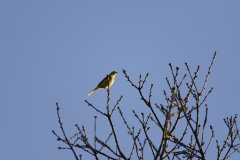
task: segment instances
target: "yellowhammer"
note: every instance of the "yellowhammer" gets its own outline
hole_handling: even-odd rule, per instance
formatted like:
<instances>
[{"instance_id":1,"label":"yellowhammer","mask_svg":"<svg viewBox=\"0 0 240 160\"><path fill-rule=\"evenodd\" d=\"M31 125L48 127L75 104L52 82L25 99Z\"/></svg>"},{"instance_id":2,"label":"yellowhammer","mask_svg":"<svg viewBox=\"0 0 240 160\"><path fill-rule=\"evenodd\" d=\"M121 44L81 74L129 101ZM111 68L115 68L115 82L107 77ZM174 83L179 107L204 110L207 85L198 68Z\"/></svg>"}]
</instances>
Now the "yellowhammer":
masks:
<instances>
[{"instance_id":1,"label":"yellowhammer","mask_svg":"<svg viewBox=\"0 0 240 160\"><path fill-rule=\"evenodd\" d=\"M115 76L116 76L118 72L114 71L113 71L103 79L97 86L97 87L90 92L88 93L88 97L89 96L95 92L96 91L102 89L107 89L109 85L109 88L114 82Z\"/></svg>"}]
</instances>

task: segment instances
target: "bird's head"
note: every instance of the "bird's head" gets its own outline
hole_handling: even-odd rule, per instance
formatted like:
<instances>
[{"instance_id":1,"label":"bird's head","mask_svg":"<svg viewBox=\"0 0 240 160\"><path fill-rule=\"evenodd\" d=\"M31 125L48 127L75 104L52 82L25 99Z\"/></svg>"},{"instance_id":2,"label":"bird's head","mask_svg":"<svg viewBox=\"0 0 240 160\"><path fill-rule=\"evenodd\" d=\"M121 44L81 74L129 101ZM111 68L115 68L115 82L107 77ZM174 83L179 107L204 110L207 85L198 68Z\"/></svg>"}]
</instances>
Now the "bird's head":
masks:
<instances>
[{"instance_id":1,"label":"bird's head","mask_svg":"<svg viewBox=\"0 0 240 160\"><path fill-rule=\"evenodd\" d=\"M119 72L113 71L109 74L112 76L117 76L115 75Z\"/></svg>"}]
</instances>

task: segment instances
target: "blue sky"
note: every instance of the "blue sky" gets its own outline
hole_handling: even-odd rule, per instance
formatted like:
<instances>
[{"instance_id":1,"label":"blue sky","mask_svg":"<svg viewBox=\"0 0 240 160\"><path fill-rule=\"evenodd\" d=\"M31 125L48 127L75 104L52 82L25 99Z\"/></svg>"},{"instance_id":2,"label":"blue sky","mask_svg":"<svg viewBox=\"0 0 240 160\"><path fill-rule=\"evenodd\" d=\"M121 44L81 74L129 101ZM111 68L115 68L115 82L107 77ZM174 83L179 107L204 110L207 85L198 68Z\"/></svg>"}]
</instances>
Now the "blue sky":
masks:
<instances>
[{"instance_id":1,"label":"blue sky","mask_svg":"<svg viewBox=\"0 0 240 160\"><path fill-rule=\"evenodd\" d=\"M2 143L0 147L0 159L69 159L74 158L70 151L58 150L57 146L63 146L50 131L54 130L61 135L57 119L55 102L58 102L60 106L61 116L69 137L77 132L74 125L85 126L89 134L89 138L93 137L93 116L98 115L99 131L99 136L104 139L109 134L100 131L107 121L91 108L87 106L84 100L88 100L98 108L104 110L106 105L106 91L101 90L88 97L87 93L96 86L101 79L114 70L119 72L111 89L111 105L115 104L118 98L123 94L123 99L120 105L131 126L138 123L131 110L148 113L149 111L140 99L136 90L130 86L122 73L122 69L126 70L132 80L137 84L139 74L150 73L146 86L145 92L147 96L149 84L154 83L152 102L165 104L163 92L164 88L169 92L165 77L172 79L168 63L172 63L174 67L180 67L180 77L188 72L183 64L187 61L193 72L199 64L201 68L198 83L201 87L213 55L216 50L218 54L207 85L207 90L214 86L214 91L206 102L209 107L208 125L213 125L217 139L221 142L227 133L223 131L224 125L223 118L240 112L238 98L239 98L240 80L239 64L240 56L240 1L235 0L229 1L151 1L51 1L44 0L38 1L11 1L1 0L0 5L0 70L1 74L0 93L1 107L0 120ZM115 122L119 127L119 134L128 134L117 112ZM215 158L216 152L206 155L210 159ZM232 159L237 159L240 154L235 154ZM211 146L214 150L216 145L214 141ZM88 159L86 153L83 158Z\"/></svg>"}]
</instances>

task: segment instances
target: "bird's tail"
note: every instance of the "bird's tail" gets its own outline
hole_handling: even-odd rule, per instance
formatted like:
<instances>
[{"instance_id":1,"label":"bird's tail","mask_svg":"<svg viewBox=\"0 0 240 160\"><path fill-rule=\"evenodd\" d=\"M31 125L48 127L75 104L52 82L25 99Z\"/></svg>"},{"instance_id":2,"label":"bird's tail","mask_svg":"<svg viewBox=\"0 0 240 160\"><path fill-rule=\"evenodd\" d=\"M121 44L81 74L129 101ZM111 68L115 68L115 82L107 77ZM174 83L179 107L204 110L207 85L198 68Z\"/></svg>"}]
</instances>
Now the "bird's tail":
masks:
<instances>
[{"instance_id":1,"label":"bird's tail","mask_svg":"<svg viewBox=\"0 0 240 160\"><path fill-rule=\"evenodd\" d=\"M92 96L90 95L92 94L97 90L95 89L94 89L88 93L88 96Z\"/></svg>"},{"instance_id":2,"label":"bird's tail","mask_svg":"<svg viewBox=\"0 0 240 160\"><path fill-rule=\"evenodd\" d=\"M102 88L97 88L96 86L96 88L89 92L88 95L89 96L90 96L95 92L100 89Z\"/></svg>"}]
</instances>

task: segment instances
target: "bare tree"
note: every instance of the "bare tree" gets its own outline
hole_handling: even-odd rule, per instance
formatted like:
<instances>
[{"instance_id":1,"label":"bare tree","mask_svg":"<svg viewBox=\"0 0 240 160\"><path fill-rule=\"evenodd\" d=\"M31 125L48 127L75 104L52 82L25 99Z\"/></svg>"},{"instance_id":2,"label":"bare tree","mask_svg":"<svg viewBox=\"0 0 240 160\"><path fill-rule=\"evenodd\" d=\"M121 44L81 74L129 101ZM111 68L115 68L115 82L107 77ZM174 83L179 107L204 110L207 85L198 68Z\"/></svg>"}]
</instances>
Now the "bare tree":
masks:
<instances>
[{"instance_id":1,"label":"bare tree","mask_svg":"<svg viewBox=\"0 0 240 160\"><path fill-rule=\"evenodd\" d=\"M138 114L133 110L133 114L139 122L139 126L130 127L130 126L119 106L123 96L121 96L113 107L110 106L110 92L108 88L107 93L107 105L106 110L100 110L94 105L86 100L85 101L91 108L107 119L109 126L111 130L107 139L103 140L99 138L96 131L97 127L97 116L94 117L95 121L94 126L94 136L93 143L90 142L84 126L80 127L76 125L76 134L71 137L67 136L62 124L60 116L58 103L56 103L58 120L63 136L59 136L55 131L52 131L57 138L58 141L65 143L67 147L59 147L59 149L67 149L71 150L76 160L82 159L82 154L78 155L77 153L79 149L91 155L97 160L101 158L116 160L121 159L128 160L133 159L133 156L140 160L145 159L145 155L151 155L153 160L172 159L200 159L205 160L210 145L213 141L215 134L212 126L207 127L208 113L208 107L205 101L213 90L213 87L205 93L206 86L217 53L215 52L210 65L203 84L202 87L197 87L196 81L200 66L197 67L196 71L192 73L187 63L185 63L190 82L186 84L187 93L186 91L185 95L182 91L184 79L186 81L187 74L179 78L179 69L178 67L174 70L171 63L169 64L172 75L173 81L172 84L167 77L166 80L171 95L167 95L167 91L163 91L167 105L159 104L153 104L151 100L153 85L152 83L149 90L148 96L144 96L143 89L149 74L147 73L145 77L140 74L138 84L134 84L125 70L122 71L130 85L135 88L145 106L149 109L149 113L144 113ZM237 115L236 115L225 118L224 120L226 136L224 141L220 143L217 139L215 152L216 159L229 159L235 152L239 152L240 144L236 142L239 135L236 123ZM117 114L116 110L120 116L128 131L125 136L130 136L132 140L126 142L132 148L128 153L124 152L122 147L119 142L119 136L117 136L116 125L112 122L112 117ZM160 141L156 141L151 135L152 131L160 136ZM113 145L108 142L111 138L115 144ZM194 102L191 108L190 106L190 100ZM160 121L160 117L164 117L164 121ZM154 124L154 127L150 127L150 123ZM210 131L207 136L205 131Z\"/></svg>"}]
</instances>

